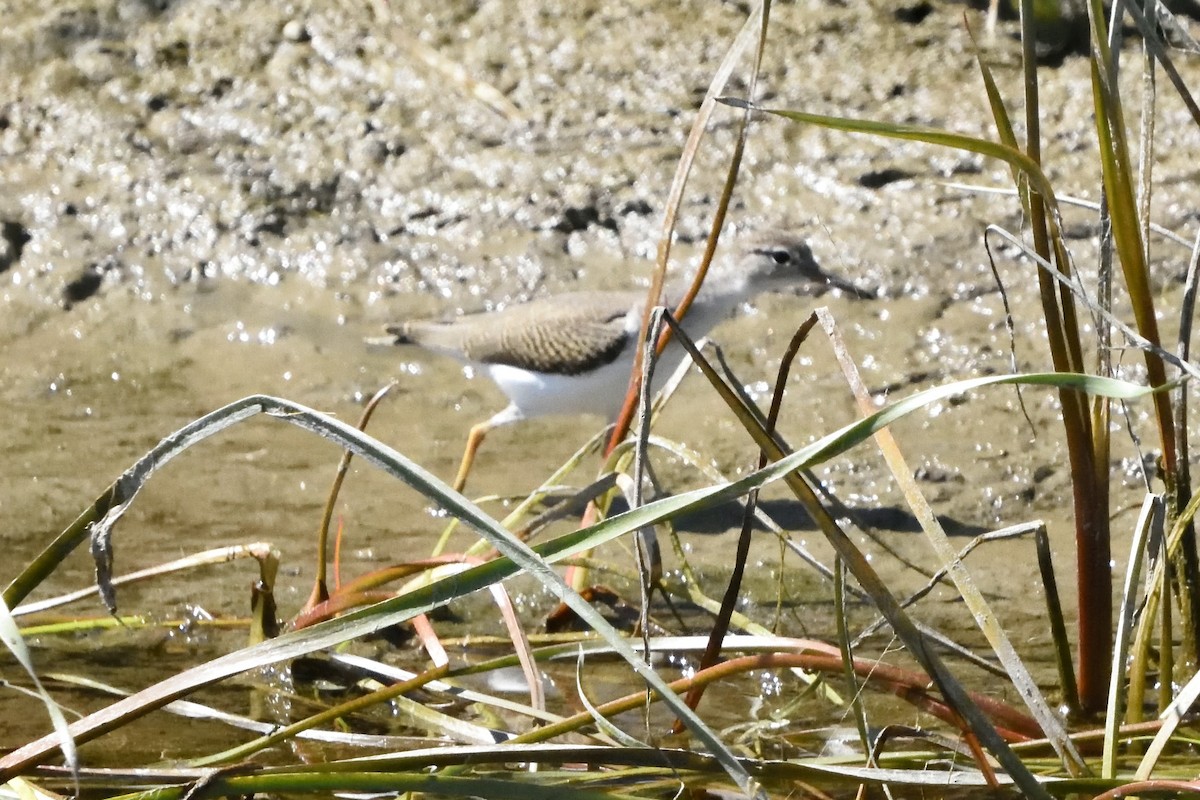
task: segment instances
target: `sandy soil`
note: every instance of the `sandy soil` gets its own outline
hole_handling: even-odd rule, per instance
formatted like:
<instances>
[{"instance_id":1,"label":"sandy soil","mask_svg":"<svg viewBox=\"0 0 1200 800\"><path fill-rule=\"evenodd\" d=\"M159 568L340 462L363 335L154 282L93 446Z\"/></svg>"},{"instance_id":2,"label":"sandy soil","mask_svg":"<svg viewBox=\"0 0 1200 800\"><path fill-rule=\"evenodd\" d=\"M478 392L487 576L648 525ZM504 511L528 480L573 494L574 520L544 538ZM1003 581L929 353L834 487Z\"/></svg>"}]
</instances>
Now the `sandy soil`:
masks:
<instances>
[{"instance_id":1,"label":"sandy soil","mask_svg":"<svg viewBox=\"0 0 1200 800\"><path fill-rule=\"evenodd\" d=\"M569 288L631 286L647 281L671 178L697 106L746 13L742 3L476 2L363 3L79 0L61 3L6 2L0 41L0 303L0 394L9 424L0 427L0 494L11 566L26 560L154 442L188 420L248 393L274 393L354 420L365 398L393 377L400 383L371 430L444 477L453 474L466 429L504 404L500 393L451 362L419 352L366 353L360 341L389 319L484 308ZM1015 199L961 188L1011 185L1003 165L956 152L849 135L767 117L755 120L731 213L735 228L787 227L806 233L825 268L882 291L877 301L826 298L879 400L950 380L1011 369L1003 311L982 240L989 223L1020 231ZM758 96L766 106L924 124L982 136L993 135L961 4L878 3L807 2L776 6ZM312 540L338 451L277 421L253 421L198 447L153 480L117 534L118 570L142 567L208 546L267 539L284 551L286 604L306 596ZM1051 522L1065 591L1070 592L1069 478L1052 394L1028 391L1029 427L1011 390L989 390L931 408L896 429L935 506L961 533L1045 517ZM427 551L445 521L422 500L364 468L354 471L337 513L350 539L348 573ZM1062 194L1097 199L1088 64L1070 57L1042 77L1047 172ZM478 461L471 491L515 493L535 487L603 421L537 421L494 433ZM931 560L876 452L865 446L821 468L830 488L912 561ZM1176 98L1164 89L1157 117L1155 220L1188 239L1195 235L1197 134ZM716 331L745 383L763 398L785 345L812 301L775 295ZM791 382L782 431L799 444L854 419L853 407L824 344L813 340ZM662 420L661 433L695 447L731 475L750 465L755 451L697 379L690 381ZM737 112L718 109L681 209L679 270L708 227L736 132ZM1040 635L1031 544L1026 541L972 557L985 583ZM1019 368L1047 368L1030 266L999 246L998 263L1016 312ZM147 596L168 609L194 602L240 613L244 596L178 581ZM984 54L1018 116L1017 47L1003 26ZM685 535L694 557L719 573L729 554L722 515ZM1188 249L1159 239L1151 247L1166 309L1174 306ZM1095 261L1095 212L1067 211L1075 258L1086 275ZM826 551L778 490L765 499L819 554ZM60 585L88 582L91 564L82 553L65 565ZM1115 464L1136 491L1138 459L1126 441ZM674 489L697 480L667 459L660 468ZM1133 427L1152 443L1147 405L1132 407ZM215 586L244 587L252 573L230 568ZM775 543L760 545L766 578L779 568ZM881 569L914 586L920 579L880 558ZM745 94L745 58L727 93ZM1190 85L1200 85L1195 61L1180 64ZM121 595L127 609L145 602L134 589Z\"/></svg>"}]
</instances>

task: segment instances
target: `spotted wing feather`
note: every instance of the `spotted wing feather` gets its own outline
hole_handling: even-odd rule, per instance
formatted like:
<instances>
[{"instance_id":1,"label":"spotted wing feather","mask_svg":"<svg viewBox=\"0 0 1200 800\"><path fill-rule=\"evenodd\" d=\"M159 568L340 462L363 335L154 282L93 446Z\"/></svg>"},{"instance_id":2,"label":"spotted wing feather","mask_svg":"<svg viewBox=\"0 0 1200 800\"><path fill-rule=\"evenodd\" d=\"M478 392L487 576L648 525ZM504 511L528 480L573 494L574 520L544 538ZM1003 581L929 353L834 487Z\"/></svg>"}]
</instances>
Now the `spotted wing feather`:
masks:
<instances>
[{"instance_id":1,"label":"spotted wing feather","mask_svg":"<svg viewBox=\"0 0 1200 800\"><path fill-rule=\"evenodd\" d=\"M446 323L419 321L389 327L388 331L396 337L396 343L412 343L480 364L500 364L552 374L576 375L615 361L636 335L629 320L643 298L636 293L613 292L609 293L572 293L536 300L497 311L471 315Z\"/></svg>"}]
</instances>

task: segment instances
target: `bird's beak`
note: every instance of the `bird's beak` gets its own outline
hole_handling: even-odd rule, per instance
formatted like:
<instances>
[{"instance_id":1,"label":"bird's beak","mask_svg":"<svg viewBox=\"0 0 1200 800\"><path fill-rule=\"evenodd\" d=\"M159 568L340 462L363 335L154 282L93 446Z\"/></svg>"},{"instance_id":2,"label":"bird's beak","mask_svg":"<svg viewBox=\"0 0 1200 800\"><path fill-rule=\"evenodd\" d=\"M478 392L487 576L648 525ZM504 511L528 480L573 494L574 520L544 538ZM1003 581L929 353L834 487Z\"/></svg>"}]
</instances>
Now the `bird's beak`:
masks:
<instances>
[{"instance_id":1,"label":"bird's beak","mask_svg":"<svg viewBox=\"0 0 1200 800\"><path fill-rule=\"evenodd\" d=\"M826 274L824 285L815 284L814 296L818 296L830 290L837 290L852 298L859 299L874 299L878 297L878 291L863 288L849 281L834 275Z\"/></svg>"},{"instance_id":2,"label":"bird's beak","mask_svg":"<svg viewBox=\"0 0 1200 800\"><path fill-rule=\"evenodd\" d=\"M847 296L856 299L874 299L878 297L878 292L873 289L865 289L848 280L817 267L814 274L808 275L806 281L798 285L797 293L815 297L819 297L832 290L836 290Z\"/></svg>"}]
</instances>

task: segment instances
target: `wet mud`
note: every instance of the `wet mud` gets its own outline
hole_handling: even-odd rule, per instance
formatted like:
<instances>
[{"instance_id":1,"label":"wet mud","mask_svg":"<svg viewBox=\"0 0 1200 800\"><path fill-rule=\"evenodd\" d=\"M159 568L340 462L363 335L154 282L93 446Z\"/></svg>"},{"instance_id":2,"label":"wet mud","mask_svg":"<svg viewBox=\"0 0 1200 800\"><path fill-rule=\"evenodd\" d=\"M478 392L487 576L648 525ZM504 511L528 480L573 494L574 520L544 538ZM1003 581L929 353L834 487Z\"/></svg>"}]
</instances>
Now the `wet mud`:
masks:
<instances>
[{"instance_id":1,"label":"wet mud","mask_svg":"<svg viewBox=\"0 0 1200 800\"><path fill-rule=\"evenodd\" d=\"M249 393L276 394L355 421L366 398L391 379L399 382L370 431L443 477L452 477L467 429L505 404L499 391L449 360L412 349L368 352L361 343L386 321L483 309L569 289L645 286L680 149L713 73L745 18L742 3L259 3L78 0L64 4L7 3L0 41L0 394L9 424L0 427L0 494L10 566L26 561L150 446L189 420ZM824 268L880 292L875 300L823 297L879 403L950 380L1009 371L1014 357L983 234L991 223L1020 233L1019 205L1013 196L968 189L1011 186L1005 165L961 152L850 135L762 115L753 121L727 234L780 226L806 234ZM891 3L798 3L776 5L757 99L764 106L919 124L994 137L962 4L933 2L926 14L900 14ZM117 532L117 571L133 570L208 547L265 539L283 551L283 610L307 597L314 533L339 454L335 447L277 420L255 419L195 448L153 479ZM897 424L896 435L934 506L954 533L968 534L1038 518L1050 523L1064 594L1071 596L1070 480L1054 394L1026 389L1027 419L1012 388L994 388L942 402ZM353 471L336 513L348 539L343 565L349 574L429 551L445 520L422 499L362 465ZM1099 199L1088 63L1069 56L1041 76L1046 171L1062 196ZM477 461L471 494L518 494L537 486L604 421L586 418L538 420L494 432ZM816 471L865 526L914 563L933 559L874 447L863 445ZM765 404L783 350L814 301L784 295L764 297L714 332L744 384ZM1197 219L1196 133L1178 99L1160 92L1154 218L1188 240ZM857 412L825 342L807 342L790 380L780 431L798 445L852 421ZM711 392L693 375L663 415L658 433L692 447L729 476L748 470L757 453ZM688 269L715 210L740 114L718 108L681 207L676 269ZM1014 622L1043 635L1031 541L991 545L967 561ZM992 251L1015 315L1017 368L1048 370L1033 267L996 238ZM187 581L121 592L123 608L201 606L241 614L253 570L215 569L211 593ZM719 578L727 562L736 511L690 520L683 535L692 558ZM1005 22L982 51L1019 119L1018 47ZM1176 308L1188 247L1158 238L1150 246L1164 309ZM1093 274L1098 227L1094 210L1067 207L1065 222L1080 272ZM767 490L763 502L819 555L829 551L780 488ZM1119 505L1140 502L1140 456L1121 432L1113 466L1126 482ZM55 588L88 584L92 565L82 551L65 564ZM658 470L672 490L697 485L696 475L665 456ZM778 544L764 535L754 551L768 578L780 571ZM1148 403L1130 406L1131 424L1147 444L1154 441ZM904 587L924 580L881 556L880 567ZM1200 65L1180 59L1185 80L1200 85ZM1135 352L1122 357L1125 376L1141 377ZM744 65L724 93L745 95ZM600 462L592 456L573 481L585 484ZM1135 515L1121 512L1113 529L1126 531Z\"/></svg>"}]
</instances>

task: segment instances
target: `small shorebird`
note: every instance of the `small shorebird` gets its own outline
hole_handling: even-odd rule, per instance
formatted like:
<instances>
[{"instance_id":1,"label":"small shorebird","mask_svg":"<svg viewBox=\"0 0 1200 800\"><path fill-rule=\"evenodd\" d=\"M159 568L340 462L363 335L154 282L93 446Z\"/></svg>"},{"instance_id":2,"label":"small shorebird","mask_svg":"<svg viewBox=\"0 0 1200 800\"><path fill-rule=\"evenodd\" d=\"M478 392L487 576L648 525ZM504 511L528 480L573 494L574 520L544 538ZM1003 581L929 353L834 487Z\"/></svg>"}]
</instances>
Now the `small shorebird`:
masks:
<instances>
[{"instance_id":1,"label":"small shorebird","mask_svg":"<svg viewBox=\"0 0 1200 800\"><path fill-rule=\"evenodd\" d=\"M473 313L447 321L416 320L387 325L386 336L365 339L370 345L415 345L456 358L488 376L509 397L509 406L471 429L453 488L461 492L479 445L491 429L527 418L559 414L593 413L613 418L620 409L631 371L646 296L644 291L578 291L537 299L498 310ZM753 297L766 291L792 289L814 296L834 287L861 298L873 295L821 270L804 240L788 233L771 233L741 239L736 258L713 263L700 291L682 323L691 338L699 338ZM680 345L672 344L660 360L655 375L668 376L686 355ZM665 301L674 308L688 286L674 283L665 292Z\"/></svg>"}]
</instances>

